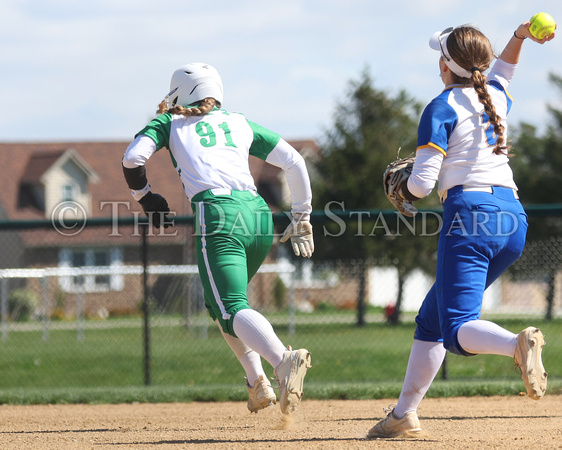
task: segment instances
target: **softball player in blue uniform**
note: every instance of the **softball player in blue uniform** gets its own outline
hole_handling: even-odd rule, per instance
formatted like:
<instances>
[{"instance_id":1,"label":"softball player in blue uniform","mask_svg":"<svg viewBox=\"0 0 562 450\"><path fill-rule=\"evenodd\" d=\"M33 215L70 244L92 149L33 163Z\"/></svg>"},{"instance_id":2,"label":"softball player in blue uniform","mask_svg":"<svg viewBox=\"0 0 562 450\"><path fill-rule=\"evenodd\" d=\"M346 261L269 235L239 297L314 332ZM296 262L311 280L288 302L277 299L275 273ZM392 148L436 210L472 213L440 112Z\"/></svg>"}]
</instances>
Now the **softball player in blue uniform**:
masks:
<instances>
[{"instance_id":1,"label":"softball player in blue uniform","mask_svg":"<svg viewBox=\"0 0 562 450\"><path fill-rule=\"evenodd\" d=\"M529 327L516 335L492 322L481 320L480 315L484 290L522 254L526 237L527 225L526 215L518 199L517 189L508 162L508 150L506 144L506 117L513 103L507 88L514 74L524 40L528 38L541 43L552 39L554 35L540 41L531 37L528 21L519 26L487 76L483 75L495 57L490 42L477 28L467 25L435 33L430 40L430 47L440 52L439 67L445 90L424 109L419 125L416 158L411 175L403 186L401 194L407 200L414 201L427 196L438 181L438 190L443 206L443 226L439 237L436 280L423 302L416 319L417 326L403 386L398 402L392 411L368 432L370 438L405 436L421 432L416 410L440 368L447 350L460 355L493 354L512 357L520 369L529 397L539 400L544 394L548 378L540 356L545 337L536 327Z\"/></svg>"},{"instance_id":2,"label":"softball player in blue uniform","mask_svg":"<svg viewBox=\"0 0 562 450\"><path fill-rule=\"evenodd\" d=\"M314 250L312 228L310 223L311 201L310 183L304 160L298 152L278 135L246 119L242 114L229 112L220 108L224 98L222 81L216 69L205 63L190 63L176 70L171 79L170 92L159 107L158 116L139 132L126 151L123 160L124 175L134 198L139 201L154 226L169 226L166 214L170 211L167 202L161 195L152 192L146 176L145 163L154 152L162 148L168 149L187 196L191 202L195 217L197 262L205 296L205 303L210 315L218 324L224 337L244 368L249 393L248 408L252 413L276 403L276 396L263 370L260 355L272 365L279 384L280 411L287 415L297 407L303 394L303 381L310 364L310 353L305 349L293 351L283 345L267 319L248 305L247 285L262 264L272 244L273 226L271 210L257 192L249 169L248 158L253 155L284 170L291 193L293 219L281 238L281 243L290 239L296 256L310 257Z\"/></svg>"}]
</instances>

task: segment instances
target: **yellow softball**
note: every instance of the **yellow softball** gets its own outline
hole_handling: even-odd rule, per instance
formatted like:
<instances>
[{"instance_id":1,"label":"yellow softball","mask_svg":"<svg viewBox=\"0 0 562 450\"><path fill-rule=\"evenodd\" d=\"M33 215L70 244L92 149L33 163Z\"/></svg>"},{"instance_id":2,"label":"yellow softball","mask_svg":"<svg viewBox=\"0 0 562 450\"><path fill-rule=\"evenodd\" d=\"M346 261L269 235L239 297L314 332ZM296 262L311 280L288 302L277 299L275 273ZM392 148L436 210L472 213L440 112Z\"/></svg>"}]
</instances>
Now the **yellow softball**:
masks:
<instances>
[{"instance_id":1,"label":"yellow softball","mask_svg":"<svg viewBox=\"0 0 562 450\"><path fill-rule=\"evenodd\" d=\"M532 35L537 39L541 40L545 37L549 36L553 33L556 28L556 23L550 14L542 12L539 12L532 17L530 21L530 26L529 30Z\"/></svg>"}]
</instances>

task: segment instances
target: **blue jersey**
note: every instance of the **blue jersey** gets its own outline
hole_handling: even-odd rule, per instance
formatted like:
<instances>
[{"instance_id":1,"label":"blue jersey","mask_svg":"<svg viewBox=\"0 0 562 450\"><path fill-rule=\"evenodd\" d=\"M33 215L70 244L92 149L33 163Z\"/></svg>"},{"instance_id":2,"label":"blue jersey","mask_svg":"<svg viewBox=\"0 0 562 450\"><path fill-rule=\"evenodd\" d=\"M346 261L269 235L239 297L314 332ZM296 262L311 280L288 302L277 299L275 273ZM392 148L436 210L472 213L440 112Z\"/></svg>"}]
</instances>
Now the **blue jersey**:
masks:
<instances>
[{"instance_id":1,"label":"blue jersey","mask_svg":"<svg viewBox=\"0 0 562 450\"><path fill-rule=\"evenodd\" d=\"M424 111L419 124L417 150L429 148L442 153L444 156L438 178L439 186L439 194L457 185L480 186L500 186L516 189L516 187L506 154L498 155L493 152L497 139L484 108L472 86L450 85L441 94L431 101ZM507 141L507 125L506 118L511 108L512 99L505 88L509 82L493 69L488 77L487 89L504 128L504 135Z\"/></svg>"}]
</instances>

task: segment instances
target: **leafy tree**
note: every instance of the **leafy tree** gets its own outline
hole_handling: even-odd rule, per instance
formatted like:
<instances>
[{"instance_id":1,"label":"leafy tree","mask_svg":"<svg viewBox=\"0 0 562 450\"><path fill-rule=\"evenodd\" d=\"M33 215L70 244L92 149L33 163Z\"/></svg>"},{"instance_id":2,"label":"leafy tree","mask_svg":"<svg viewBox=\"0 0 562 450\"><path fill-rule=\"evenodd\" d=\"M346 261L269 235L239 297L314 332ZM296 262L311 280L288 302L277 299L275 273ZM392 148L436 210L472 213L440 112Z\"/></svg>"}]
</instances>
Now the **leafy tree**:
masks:
<instances>
[{"instance_id":1,"label":"leafy tree","mask_svg":"<svg viewBox=\"0 0 562 450\"><path fill-rule=\"evenodd\" d=\"M415 268L431 269L437 244L437 236L425 237L420 236L423 225L421 218L407 219L393 211L383 215L376 214L376 210L391 210L392 206L385 197L382 186L382 175L388 163L396 159L399 147L403 157L415 151L417 136L417 125L422 106L402 91L393 98L387 93L374 87L367 68L358 79L350 82L346 98L336 108L333 125L326 133L325 142L320 143L323 154L316 171L323 177L313 179L314 209L339 214L340 220L331 220L316 228L317 244L315 257L340 260L358 259L365 263L360 274L359 309L362 305L367 265L377 264L397 267L399 276L399 292L402 293L402 283L406 275ZM421 207L438 204L434 195L416 205ZM401 294L399 296L392 321L397 323L400 313ZM439 224L435 221L435 232Z\"/></svg>"},{"instance_id":2,"label":"leafy tree","mask_svg":"<svg viewBox=\"0 0 562 450\"><path fill-rule=\"evenodd\" d=\"M525 204L538 204L561 203L560 198L554 194L553 188L562 185L562 110L558 110L551 106L547 106L553 120L548 126L544 137L538 136L536 127L526 123L521 123L515 130L515 136L512 148L515 155L512 159L511 163L516 181L520 188L521 201ZM562 94L562 78L551 73L549 79Z\"/></svg>"},{"instance_id":3,"label":"leafy tree","mask_svg":"<svg viewBox=\"0 0 562 450\"><path fill-rule=\"evenodd\" d=\"M524 205L541 204L558 204L562 203L558 194L562 185L562 110L548 106L552 121L548 126L544 136L538 136L536 127L523 122L516 128L512 150L515 155L511 160L511 164L521 200ZM518 277L543 278L548 285L546 319L552 319L556 272L562 262L558 248L562 243L559 238L562 233L562 221L560 217L553 216L529 217L528 243L522 258L513 265L510 272L518 272ZM550 73L550 82L562 93L562 77Z\"/></svg>"}]
</instances>

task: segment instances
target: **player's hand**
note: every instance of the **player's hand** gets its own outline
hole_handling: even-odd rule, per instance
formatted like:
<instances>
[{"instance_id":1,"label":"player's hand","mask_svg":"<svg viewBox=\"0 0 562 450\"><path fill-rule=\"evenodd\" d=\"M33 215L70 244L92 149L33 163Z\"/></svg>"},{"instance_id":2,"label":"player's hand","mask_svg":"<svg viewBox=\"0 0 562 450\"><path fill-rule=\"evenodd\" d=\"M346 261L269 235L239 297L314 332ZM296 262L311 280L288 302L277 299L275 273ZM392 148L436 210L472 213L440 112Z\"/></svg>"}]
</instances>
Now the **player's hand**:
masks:
<instances>
[{"instance_id":1,"label":"player's hand","mask_svg":"<svg viewBox=\"0 0 562 450\"><path fill-rule=\"evenodd\" d=\"M173 222L169 219L167 215L170 211L167 201L163 196L150 191L138 201L140 203L145 213L154 227L158 229L162 225L165 229L173 225Z\"/></svg>"},{"instance_id":2,"label":"player's hand","mask_svg":"<svg viewBox=\"0 0 562 450\"><path fill-rule=\"evenodd\" d=\"M551 35L546 36L542 39L538 39L533 36L529 30L531 25L530 21L526 21L517 28L516 33L519 38L528 38L531 40L540 44L544 44L546 42L550 41L555 38L556 33L553 31Z\"/></svg>"},{"instance_id":3,"label":"player's hand","mask_svg":"<svg viewBox=\"0 0 562 450\"><path fill-rule=\"evenodd\" d=\"M312 226L309 221L302 220L298 221L293 219L280 238L280 242L286 242L290 237L293 250L296 256L302 256L307 258L311 257L314 251L314 246Z\"/></svg>"}]
</instances>

